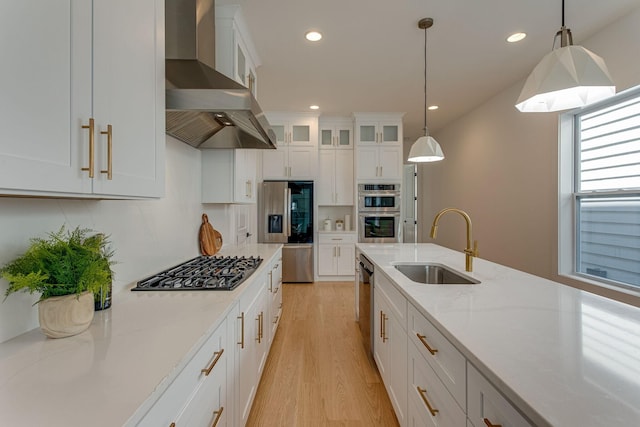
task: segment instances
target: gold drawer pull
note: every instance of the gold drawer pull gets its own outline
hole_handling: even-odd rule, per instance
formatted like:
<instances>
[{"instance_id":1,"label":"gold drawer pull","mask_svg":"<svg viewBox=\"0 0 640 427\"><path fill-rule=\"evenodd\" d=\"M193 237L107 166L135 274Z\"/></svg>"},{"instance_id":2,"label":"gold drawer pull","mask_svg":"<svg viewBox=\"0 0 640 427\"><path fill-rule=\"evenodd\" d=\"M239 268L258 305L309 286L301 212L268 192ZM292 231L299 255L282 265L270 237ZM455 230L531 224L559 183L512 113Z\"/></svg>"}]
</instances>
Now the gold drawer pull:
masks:
<instances>
[{"instance_id":1,"label":"gold drawer pull","mask_svg":"<svg viewBox=\"0 0 640 427\"><path fill-rule=\"evenodd\" d=\"M94 148L95 150L94 132L95 126L93 118L89 118L89 125L81 125L82 129L89 129L89 166L81 168L82 171L89 171L89 178L94 178Z\"/></svg>"},{"instance_id":2,"label":"gold drawer pull","mask_svg":"<svg viewBox=\"0 0 640 427\"><path fill-rule=\"evenodd\" d=\"M224 351L224 349L219 350L221 351L215 352L214 353L215 357L212 362L210 366L201 370L201 373L205 373L205 376L208 376L222 355Z\"/></svg>"},{"instance_id":3,"label":"gold drawer pull","mask_svg":"<svg viewBox=\"0 0 640 427\"><path fill-rule=\"evenodd\" d=\"M276 314L274 322L272 323L277 324L279 320L279 316L277 315Z\"/></svg>"},{"instance_id":4,"label":"gold drawer pull","mask_svg":"<svg viewBox=\"0 0 640 427\"><path fill-rule=\"evenodd\" d=\"M380 336L382 339L383 335L383 312L381 309L380 314Z\"/></svg>"},{"instance_id":5,"label":"gold drawer pull","mask_svg":"<svg viewBox=\"0 0 640 427\"><path fill-rule=\"evenodd\" d=\"M387 341L388 339L387 335L386 334L386 322L388 319L388 317L387 316L383 314L383 319L382 317L383 324L382 330L383 328L383 343Z\"/></svg>"},{"instance_id":6,"label":"gold drawer pull","mask_svg":"<svg viewBox=\"0 0 640 427\"><path fill-rule=\"evenodd\" d=\"M219 421L224 409L223 407L219 407L221 408L217 411L214 411L213 414L216 415L216 416L211 427L216 427Z\"/></svg>"},{"instance_id":7,"label":"gold drawer pull","mask_svg":"<svg viewBox=\"0 0 640 427\"><path fill-rule=\"evenodd\" d=\"M487 427L502 427L501 425L497 424L492 424L489 419L485 418L483 420Z\"/></svg>"},{"instance_id":8,"label":"gold drawer pull","mask_svg":"<svg viewBox=\"0 0 640 427\"><path fill-rule=\"evenodd\" d=\"M236 343L241 346L241 349L244 349L244 312L242 312L241 315L236 318L241 320L241 341Z\"/></svg>"},{"instance_id":9,"label":"gold drawer pull","mask_svg":"<svg viewBox=\"0 0 640 427\"><path fill-rule=\"evenodd\" d=\"M436 416L436 414L440 411L437 409L435 409L431 406L426 397L426 389L423 389L418 386L417 385L417 389L423 401L427 407L432 416Z\"/></svg>"},{"instance_id":10,"label":"gold drawer pull","mask_svg":"<svg viewBox=\"0 0 640 427\"><path fill-rule=\"evenodd\" d=\"M101 170L101 174L107 174L107 179L111 181L113 176L112 159L112 126L110 123L107 127L107 131L101 131L100 134L107 135L107 170Z\"/></svg>"},{"instance_id":11,"label":"gold drawer pull","mask_svg":"<svg viewBox=\"0 0 640 427\"><path fill-rule=\"evenodd\" d=\"M426 336L425 336L418 333L416 335L426 348L432 355L435 355L436 352L439 350L431 348L426 341Z\"/></svg>"}]
</instances>

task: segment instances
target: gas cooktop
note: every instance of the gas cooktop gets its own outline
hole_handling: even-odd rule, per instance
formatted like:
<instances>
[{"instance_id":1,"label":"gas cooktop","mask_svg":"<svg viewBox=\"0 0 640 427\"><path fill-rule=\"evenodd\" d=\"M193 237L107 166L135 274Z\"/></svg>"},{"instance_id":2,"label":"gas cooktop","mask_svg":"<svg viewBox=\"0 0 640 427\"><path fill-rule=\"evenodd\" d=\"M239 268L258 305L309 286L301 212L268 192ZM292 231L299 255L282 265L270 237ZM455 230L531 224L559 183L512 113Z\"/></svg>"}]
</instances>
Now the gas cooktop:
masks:
<instances>
[{"instance_id":1,"label":"gas cooktop","mask_svg":"<svg viewBox=\"0 0 640 427\"><path fill-rule=\"evenodd\" d=\"M236 257L200 256L190 260L152 276L138 282L136 286L130 290L135 291L154 291L189 290L231 290L237 287L255 271L262 261L261 257Z\"/></svg>"}]
</instances>

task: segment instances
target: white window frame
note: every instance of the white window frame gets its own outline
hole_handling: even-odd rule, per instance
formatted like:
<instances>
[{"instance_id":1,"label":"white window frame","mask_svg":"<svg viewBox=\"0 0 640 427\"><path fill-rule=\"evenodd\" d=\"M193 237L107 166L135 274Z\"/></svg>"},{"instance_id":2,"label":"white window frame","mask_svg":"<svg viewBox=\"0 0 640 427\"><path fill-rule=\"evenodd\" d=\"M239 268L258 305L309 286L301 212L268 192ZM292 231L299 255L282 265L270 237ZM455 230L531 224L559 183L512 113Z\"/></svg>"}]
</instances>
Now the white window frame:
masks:
<instances>
[{"instance_id":1,"label":"white window frame","mask_svg":"<svg viewBox=\"0 0 640 427\"><path fill-rule=\"evenodd\" d=\"M615 96L584 108L570 111L559 115L558 130L558 261L558 274L564 277L624 293L640 297L640 288L618 282L605 279L600 279L576 271L576 213L577 207L574 194L577 164L574 139L575 133L574 117L587 109L595 109L609 105L614 101L621 101L629 97L640 96L640 86L621 92Z\"/></svg>"}]
</instances>

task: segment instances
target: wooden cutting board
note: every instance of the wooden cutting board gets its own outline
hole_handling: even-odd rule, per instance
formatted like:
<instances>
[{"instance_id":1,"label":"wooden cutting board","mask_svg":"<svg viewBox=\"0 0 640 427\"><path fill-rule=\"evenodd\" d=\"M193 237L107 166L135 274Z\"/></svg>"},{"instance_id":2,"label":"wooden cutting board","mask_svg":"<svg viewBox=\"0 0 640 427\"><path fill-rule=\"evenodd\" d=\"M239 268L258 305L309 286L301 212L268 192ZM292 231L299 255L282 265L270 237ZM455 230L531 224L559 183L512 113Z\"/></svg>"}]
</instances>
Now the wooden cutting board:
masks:
<instances>
[{"instance_id":1,"label":"wooden cutting board","mask_svg":"<svg viewBox=\"0 0 640 427\"><path fill-rule=\"evenodd\" d=\"M216 230L212 226L209 222L207 214L202 214L202 222L199 233L200 251L202 255L209 256L216 254L222 246L223 242L221 234Z\"/></svg>"}]
</instances>

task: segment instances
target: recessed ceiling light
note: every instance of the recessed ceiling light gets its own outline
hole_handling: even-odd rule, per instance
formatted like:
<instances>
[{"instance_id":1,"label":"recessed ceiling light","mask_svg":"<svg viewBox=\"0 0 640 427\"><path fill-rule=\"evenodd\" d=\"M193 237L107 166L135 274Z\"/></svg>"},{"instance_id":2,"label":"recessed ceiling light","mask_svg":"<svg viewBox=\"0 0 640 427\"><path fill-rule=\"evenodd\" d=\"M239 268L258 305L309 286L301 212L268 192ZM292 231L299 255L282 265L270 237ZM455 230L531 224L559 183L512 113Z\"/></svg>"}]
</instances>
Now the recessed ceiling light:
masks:
<instances>
[{"instance_id":1,"label":"recessed ceiling light","mask_svg":"<svg viewBox=\"0 0 640 427\"><path fill-rule=\"evenodd\" d=\"M321 38L322 40L322 35L320 32L316 31L309 31L305 34L305 38L310 41L315 42L320 40Z\"/></svg>"},{"instance_id":2,"label":"recessed ceiling light","mask_svg":"<svg viewBox=\"0 0 640 427\"><path fill-rule=\"evenodd\" d=\"M309 108L313 110L318 110L320 107L317 105L311 105Z\"/></svg>"},{"instance_id":3,"label":"recessed ceiling light","mask_svg":"<svg viewBox=\"0 0 640 427\"><path fill-rule=\"evenodd\" d=\"M428 107L428 110L436 110L440 107L436 105L432 105Z\"/></svg>"},{"instance_id":4,"label":"recessed ceiling light","mask_svg":"<svg viewBox=\"0 0 640 427\"><path fill-rule=\"evenodd\" d=\"M518 42L526 38L526 33L520 32L518 32L511 35L506 39L508 41L506 42L513 43Z\"/></svg>"}]
</instances>

